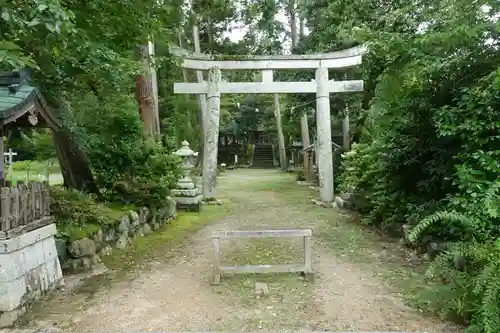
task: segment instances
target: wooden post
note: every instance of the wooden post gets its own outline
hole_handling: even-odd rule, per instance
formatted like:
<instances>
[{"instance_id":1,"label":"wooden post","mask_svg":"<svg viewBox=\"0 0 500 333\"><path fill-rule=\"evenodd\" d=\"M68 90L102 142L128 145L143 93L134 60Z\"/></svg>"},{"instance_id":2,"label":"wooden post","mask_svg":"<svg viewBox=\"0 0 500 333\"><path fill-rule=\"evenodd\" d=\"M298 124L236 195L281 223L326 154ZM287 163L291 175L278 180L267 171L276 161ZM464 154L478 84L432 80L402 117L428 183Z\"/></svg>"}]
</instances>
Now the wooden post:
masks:
<instances>
[{"instance_id":1,"label":"wooden post","mask_svg":"<svg viewBox=\"0 0 500 333\"><path fill-rule=\"evenodd\" d=\"M312 240L311 236L304 236L304 274L309 278L312 273Z\"/></svg>"},{"instance_id":2,"label":"wooden post","mask_svg":"<svg viewBox=\"0 0 500 333\"><path fill-rule=\"evenodd\" d=\"M316 69L316 82L317 86L316 99L317 116L318 150L319 175L320 197L321 201L329 203L334 201L333 168L333 160L331 133L331 126L330 107L329 92L327 88L328 80L328 69L324 67L320 67Z\"/></svg>"},{"instance_id":3,"label":"wooden post","mask_svg":"<svg viewBox=\"0 0 500 333\"><path fill-rule=\"evenodd\" d=\"M220 284L221 273L220 270L220 243L219 238L212 238L214 250L214 263L213 274L211 284L216 285Z\"/></svg>"},{"instance_id":4,"label":"wooden post","mask_svg":"<svg viewBox=\"0 0 500 333\"><path fill-rule=\"evenodd\" d=\"M209 70L207 101L208 106L207 121L207 128L204 145L203 178L203 199L209 199L214 197L216 192L217 162L219 129L220 107L220 92L221 72L219 68L215 67Z\"/></svg>"}]
</instances>

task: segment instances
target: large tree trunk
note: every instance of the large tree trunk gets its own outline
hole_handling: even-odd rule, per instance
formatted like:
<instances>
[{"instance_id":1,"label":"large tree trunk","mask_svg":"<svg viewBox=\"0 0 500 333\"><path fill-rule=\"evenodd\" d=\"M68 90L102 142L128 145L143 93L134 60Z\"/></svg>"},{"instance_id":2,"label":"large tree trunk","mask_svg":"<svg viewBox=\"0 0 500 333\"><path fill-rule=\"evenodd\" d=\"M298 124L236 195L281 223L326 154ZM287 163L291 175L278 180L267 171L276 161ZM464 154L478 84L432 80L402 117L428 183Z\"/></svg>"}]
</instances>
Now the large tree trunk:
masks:
<instances>
[{"instance_id":1,"label":"large tree trunk","mask_svg":"<svg viewBox=\"0 0 500 333\"><path fill-rule=\"evenodd\" d=\"M140 45L140 54L144 64L143 74L137 76L136 81L136 93L139 105L140 116L144 127L144 131L147 136L155 138L158 133L159 124L157 124L157 119L155 107L155 92L153 88L153 83L151 69L149 62L149 44Z\"/></svg>"},{"instance_id":2,"label":"large tree trunk","mask_svg":"<svg viewBox=\"0 0 500 333\"><path fill-rule=\"evenodd\" d=\"M198 118L200 126L200 144L198 149L199 153L197 163L196 162L197 167L202 168L204 156L203 151L204 151L205 133L207 129L207 116L208 118L207 98L206 94L197 94L199 104L200 106ZM192 29L193 38L194 50L196 54L201 54L201 50L199 34L197 22L195 22ZM200 84L204 80L202 71L196 71L197 80Z\"/></svg>"},{"instance_id":3,"label":"large tree trunk","mask_svg":"<svg viewBox=\"0 0 500 333\"><path fill-rule=\"evenodd\" d=\"M61 170L64 180L64 186L68 188L73 188L88 193L100 194L94 180L90 166L89 160L87 156L78 146L69 130L63 128L57 131L53 131L52 134L53 141L55 146Z\"/></svg>"},{"instance_id":4,"label":"large tree trunk","mask_svg":"<svg viewBox=\"0 0 500 333\"><path fill-rule=\"evenodd\" d=\"M299 39L302 40L305 36L305 13L304 15L305 9L305 1L303 0L299 0L298 8L299 14Z\"/></svg>"},{"instance_id":5,"label":"large tree trunk","mask_svg":"<svg viewBox=\"0 0 500 333\"><path fill-rule=\"evenodd\" d=\"M289 0L287 8L288 15L289 19L289 23L291 27L292 50L298 47L299 38L297 28L296 11L295 0ZM310 144L309 136L309 128L308 121L307 112L303 112L305 113L301 116L301 133L303 148L308 148L305 146ZM307 153L303 153L303 159L304 173L307 180L309 181L313 178L310 172L309 159ZM301 28L300 33L303 34L303 22L301 19Z\"/></svg>"},{"instance_id":6,"label":"large tree trunk","mask_svg":"<svg viewBox=\"0 0 500 333\"><path fill-rule=\"evenodd\" d=\"M288 168L287 158L285 144L284 136L282 128L281 117L279 98L278 94L274 94L275 116L277 127L278 140L279 154L280 165L282 169L286 171Z\"/></svg>"},{"instance_id":7,"label":"large tree trunk","mask_svg":"<svg viewBox=\"0 0 500 333\"><path fill-rule=\"evenodd\" d=\"M289 18L289 22L291 29L292 48L296 48L298 45L298 33L297 28L296 15L295 0L289 0L287 8Z\"/></svg>"}]
</instances>

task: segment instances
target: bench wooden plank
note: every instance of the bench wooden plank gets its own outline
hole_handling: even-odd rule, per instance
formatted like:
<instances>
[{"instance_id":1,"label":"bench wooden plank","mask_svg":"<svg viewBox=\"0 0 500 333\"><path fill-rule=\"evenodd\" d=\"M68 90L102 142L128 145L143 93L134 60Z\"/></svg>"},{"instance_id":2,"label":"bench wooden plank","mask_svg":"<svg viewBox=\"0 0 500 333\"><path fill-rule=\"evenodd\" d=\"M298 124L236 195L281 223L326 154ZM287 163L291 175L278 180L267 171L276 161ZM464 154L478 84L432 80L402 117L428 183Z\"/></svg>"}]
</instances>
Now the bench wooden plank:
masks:
<instances>
[{"instance_id":1,"label":"bench wooden plank","mask_svg":"<svg viewBox=\"0 0 500 333\"><path fill-rule=\"evenodd\" d=\"M243 273L286 273L305 272L305 268L303 264L287 264L283 265L254 265L236 266L232 266L220 267L219 269L221 273L236 273L234 274Z\"/></svg>"},{"instance_id":2,"label":"bench wooden plank","mask_svg":"<svg viewBox=\"0 0 500 333\"><path fill-rule=\"evenodd\" d=\"M281 237L308 237L312 236L312 229L291 229L289 230L267 230L245 231L221 231L212 233L212 238L226 239L229 238L258 238Z\"/></svg>"}]
</instances>

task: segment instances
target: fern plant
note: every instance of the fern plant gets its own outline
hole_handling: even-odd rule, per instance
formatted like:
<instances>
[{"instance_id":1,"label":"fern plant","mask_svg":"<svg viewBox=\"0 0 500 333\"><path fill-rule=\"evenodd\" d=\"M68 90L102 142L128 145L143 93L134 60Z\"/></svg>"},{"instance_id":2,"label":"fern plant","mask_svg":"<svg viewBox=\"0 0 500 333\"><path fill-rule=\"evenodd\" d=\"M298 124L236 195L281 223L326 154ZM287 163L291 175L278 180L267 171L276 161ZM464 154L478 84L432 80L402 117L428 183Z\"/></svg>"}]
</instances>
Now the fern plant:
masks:
<instances>
[{"instance_id":1,"label":"fern plant","mask_svg":"<svg viewBox=\"0 0 500 333\"><path fill-rule=\"evenodd\" d=\"M418 223L411 231L407 236L407 240L414 245L430 228L434 227L438 223L444 226L455 226L464 231L468 233L474 233L474 223L471 217L455 212L441 211L433 214L425 218Z\"/></svg>"},{"instance_id":2,"label":"fern plant","mask_svg":"<svg viewBox=\"0 0 500 333\"><path fill-rule=\"evenodd\" d=\"M500 326L500 239L484 243L480 243L476 241L454 243L449 245L447 249L436 258L426 271L428 277L444 283L444 287L432 289L432 302L434 302L434 308L439 309L440 314L447 317L457 317L470 324L466 333L497 333Z\"/></svg>"}]
</instances>

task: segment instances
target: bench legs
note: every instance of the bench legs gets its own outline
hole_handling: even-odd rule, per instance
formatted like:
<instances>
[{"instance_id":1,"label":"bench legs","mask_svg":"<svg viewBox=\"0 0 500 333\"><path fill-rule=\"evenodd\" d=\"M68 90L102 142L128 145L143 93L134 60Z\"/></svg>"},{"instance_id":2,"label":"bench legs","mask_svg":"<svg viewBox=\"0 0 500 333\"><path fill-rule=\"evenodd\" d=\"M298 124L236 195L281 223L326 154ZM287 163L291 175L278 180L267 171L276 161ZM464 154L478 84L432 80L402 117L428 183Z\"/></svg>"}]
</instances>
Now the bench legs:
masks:
<instances>
[{"instance_id":1,"label":"bench legs","mask_svg":"<svg viewBox=\"0 0 500 333\"><path fill-rule=\"evenodd\" d=\"M221 274L220 269L220 245L219 238L213 238L212 241L213 241L214 253L214 264L211 283L213 285L219 285L220 283Z\"/></svg>"}]
</instances>

